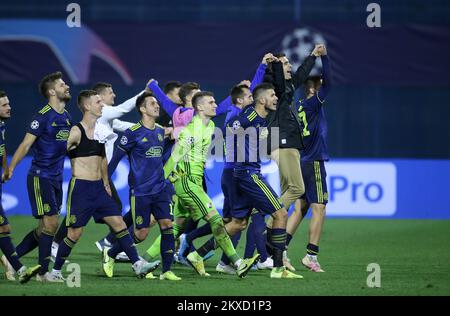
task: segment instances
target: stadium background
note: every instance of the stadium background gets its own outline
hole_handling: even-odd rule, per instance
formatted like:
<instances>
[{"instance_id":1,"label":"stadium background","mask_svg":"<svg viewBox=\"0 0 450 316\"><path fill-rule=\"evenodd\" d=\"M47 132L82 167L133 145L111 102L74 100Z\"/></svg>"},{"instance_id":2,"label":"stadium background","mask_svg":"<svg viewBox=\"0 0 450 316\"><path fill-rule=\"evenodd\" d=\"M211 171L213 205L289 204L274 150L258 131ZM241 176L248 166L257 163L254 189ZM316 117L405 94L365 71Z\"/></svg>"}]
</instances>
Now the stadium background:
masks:
<instances>
[{"instance_id":1,"label":"stadium background","mask_svg":"<svg viewBox=\"0 0 450 316\"><path fill-rule=\"evenodd\" d=\"M327 164L330 199L327 218L321 241L321 262L327 273L315 274L302 269L300 263L307 240L308 222L301 225L289 249L290 259L305 278L299 282L268 282L268 271L253 271L247 279L237 283L235 277L214 275L209 279L199 279L191 269L176 265L173 271L184 279L182 285L147 279L138 285L127 264L117 266L114 281L99 276L100 257L93 243L106 233L107 227L91 224L70 259L82 268L82 285L80 289L32 283L23 286L0 278L1 295L178 295L241 295L448 295L450 291L449 250L450 196L448 192L450 173L450 129L448 125L450 92L450 41L450 4L445 0L391 0L375 1L381 5L381 28L368 28L366 7L371 1L349 0L279 0L275 1L207 0L172 0L168 1L114 0L80 1L82 29L68 28L66 22L68 1L32 0L0 1L0 89L7 91L12 105L12 117L7 124L7 149L10 156L16 149L32 116L46 102L38 93L37 84L43 75L56 70L62 70L74 96L67 108L77 121L81 116L74 100L79 91L100 80L113 82L117 104L141 91L148 79L154 76L162 85L166 80L197 81L206 89L214 91L218 100L223 100L232 85L244 79L250 79L264 53L286 50L294 63L312 49L313 42L325 40L332 64L334 84L326 106L329 131L328 144L332 160ZM27 157L16 170L12 181L3 185L3 203L13 228L13 237L16 245L35 224L30 215L25 178L31 159ZM220 209L221 198L218 182L221 171L220 163L209 163L207 167L209 192ZM125 203L127 199L127 162L122 162L113 178ZM382 270L381 288L368 288L369 263L378 263ZM265 164L264 169L276 189L278 184L275 165ZM144 252L159 231L152 228L148 241L137 246ZM205 265L208 271L214 271L220 252ZM26 265L36 264L36 251L24 258ZM69 164L65 164L65 190L70 176ZM134 122L138 117L132 112L124 118ZM245 239L243 235L237 253L242 253ZM220 125L224 117L217 117L216 123Z\"/></svg>"}]
</instances>

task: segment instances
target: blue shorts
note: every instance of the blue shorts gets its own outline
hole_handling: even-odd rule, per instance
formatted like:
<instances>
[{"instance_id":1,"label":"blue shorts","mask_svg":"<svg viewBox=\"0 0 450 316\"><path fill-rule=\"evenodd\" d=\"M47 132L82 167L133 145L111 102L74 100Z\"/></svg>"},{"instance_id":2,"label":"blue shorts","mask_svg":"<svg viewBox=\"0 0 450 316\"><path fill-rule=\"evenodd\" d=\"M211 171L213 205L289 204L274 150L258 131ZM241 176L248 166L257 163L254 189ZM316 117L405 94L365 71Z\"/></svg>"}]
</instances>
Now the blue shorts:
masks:
<instances>
[{"instance_id":1,"label":"blue shorts","mask_svg":"<svg viewBox=\"0 0 450 316\"><path fill-rule=\"evenodd\" d=\"M55 180L32 175L27 175L27 187L29 200L32 210L33 216L38 219L46 216L58 215L61 209L63 194L62 185L62 181Z\"/></svg>"},{"instance_id":2,"label":"blue shorts","mask_svg":"<svg viewBox=\"0 0 450 316\"><path fill-rule=\"evenodd\" d=\"M262 214L269 215L282 208L283 206L276 193L260 172L246 170L244 171L235 171L233 179L233 189L230 195L230 201L232 217L237 218L244 218L249 216L254 208L260 211Z\"/></svg>"},{"instance_id":3,"label":"blue shorts","mask_svg":"<svg viewBox=\"0 0 450 316\"><path fill-rule=\"evenodd\" d=\"M103 218L111 216L121 216L121 213L116 202L106 191L102 180L92 181L72 178L70 182L67 200L67 207L66 226L74 228L86 226L92 216L96 223L104 223Z\"/></svg>"},{"instance_id":4,"label":"blue shorts","mask_svg":"<svg viewBox=\"0 0 450 316\"><path fill-rule=\"evenodd\" d=\"M305 192L301 199L304 199L309 204L313 203L326 205L328 202L328 196L326 178L326 173L324 161L301 161L301 167L305 188Z\"/></svg>"},{"instance_id":5,"label":"blue shorts","mask_svg":"<svg viewBox=\"0 0 450 316\"><path fill-rule=\"evenodd\" d=\"M222 217L225 218L230 218L232 217L231 213L230 198L230 193L233 188L233 169L231 168L224 168L222 173L221 180L221 187L224 197L223 207L222 212Z\"/></svg>"},{"instance_id":6,"label":"blue shorts","mask_svg":"<svg viewBox=\"0 0 450 316\"><path fill-rule=\"evenodd\" d=\"M164 219L168 219L173 220L172 195L173 189L171 184L168 184L160 193L152 195L142 196L137 196L131 195L130 200L130 204L134 226L136 229L147 228L150 226L150 216L152 213L156 220Z\"/></svg>"}]
</instances>

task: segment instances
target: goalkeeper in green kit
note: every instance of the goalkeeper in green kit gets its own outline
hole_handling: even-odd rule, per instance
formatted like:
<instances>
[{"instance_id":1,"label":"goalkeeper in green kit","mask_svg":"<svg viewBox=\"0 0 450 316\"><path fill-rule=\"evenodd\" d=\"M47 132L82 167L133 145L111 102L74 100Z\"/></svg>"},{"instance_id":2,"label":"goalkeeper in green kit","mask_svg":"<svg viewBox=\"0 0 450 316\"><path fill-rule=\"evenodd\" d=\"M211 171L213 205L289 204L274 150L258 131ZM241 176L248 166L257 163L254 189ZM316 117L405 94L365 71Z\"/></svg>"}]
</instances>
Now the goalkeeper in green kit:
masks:
<instances>
[{"instance_id":1,"label":"goalkeeper in green kit","mask_svg":"<svg viewBox=\"0 0 450 316\"><path fill-rule=\"evenodd\" d=\"M189 124L183 129L179 136L178 143L175 145L171 156L164 167L165 178L170 178L173 183L176 194L182 207L190 212L191 217L195 220L203 219L209 223L215 240L215 248L220 247L229 258L236 268L236 272L239 277L244 277L250 269L254 262L258 259L259 255L253 257L248 259L242 259L238 256L228 235L225 229L223 221L210 198L205 192L202 185L205 164L215 125L211 120L216 114L217 105L214 98L213 93L204 91L196 93L193 98L192 103L196 113ZM196 271L200 276L209 276L204 267L203 258L194 252L188 255L187 259L189 263Z\"/></svg>"}]
</instances>

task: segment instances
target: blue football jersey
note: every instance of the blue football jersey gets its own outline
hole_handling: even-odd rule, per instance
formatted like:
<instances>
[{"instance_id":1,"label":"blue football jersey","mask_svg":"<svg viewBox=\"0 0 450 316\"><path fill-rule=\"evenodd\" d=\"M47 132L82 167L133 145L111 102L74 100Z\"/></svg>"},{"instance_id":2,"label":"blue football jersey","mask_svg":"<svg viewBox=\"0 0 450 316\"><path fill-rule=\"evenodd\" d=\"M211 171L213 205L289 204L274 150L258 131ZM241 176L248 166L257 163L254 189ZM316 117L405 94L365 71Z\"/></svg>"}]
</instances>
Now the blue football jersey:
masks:
<instances>
[{"instance_id":1,"label":"blue football jersey","mask_svg":"<svg viewBox=\"0 0 450 316\"><path fill-rule=\"evenodd\" d=\"M56 112L50 105L46 105L34 116L26 131L37 137L31 148L33 155L32 164L28 174L36 176L62 181L64 162L67 152L67 141L72 124L72 120L70 115L65 109L63 113Z\"/></svg>"},{"instance_id":2,"label":"blue football jersey","mask_svg":"<svg viewBox=\"0 0 450 316\"><path fill-rule=\"evenodd\" d=\"M248 106L237 116L229 120L227 124L228 133L230 137L227 137L226 143L230 150L233 146L237 152L237 159L234 165L234 169L238 171L243 170L249 170L260 171L261 167L261 159L260 150L267 152L267 147L263 143L267 144L268 131L266 119L263 118L258 115L253 106Z\"/></svg>"},{"instance_id":3,"label":"blue football jersey","mask_svg":"<svg viewBox=\"0 0 450 316\"><path fill-rule=\"evenodd\" d=\"M233 129L227 128L227 124L238 115L243 110L233 104L229 106L226 118L225 118L223 131L224 143L224 168L229 169L234 168L234 162L237 161L237 152L236 143L234 140ZM227 140L228 137L230 141L228 143ZM227 136L227 129L229 135Z\"/></svg>"},{"instance_id":4,"label":"blue football jersey","mask_svg":"<svg viewBox=\"0 0 450 316\"><path fill-rule=\"evenodd\" d=\"M164 177L163 162L164 128L156 123L155 129L148 129L140 122L125 131L121 138L118 148L126 152L130 161L131 177L133 180L133 186L132 191L135 196L141 196L157 194L163 190L167 184L167 182Z\"/></svg>"},{"instance_id":5,"label":"blue football jersey","mask_svg":"<svg viewBox=\"0 0 450 316\"><path fill-rule=\"evenodd\" d=\"M327 135L327 124L323 107L322 102L317 95L316 95L306 100L300 100L298 103L298 113L300 119L303 123L303 140L305 148L302 152L301 159L304 161L329 160L328 150L326 141Z\"/></svg>"},{"instance_id":6,"label":"blue football jersey","mask_svg":"<svg viewBox=\"0 0 450 316\"><path fill-rule=\"evenodd\" d=\"M5 123L2 121L0 121L0 174L2 174L3 162L3 158L6 152L5 147Z\"/></svg>"}]
</instances>

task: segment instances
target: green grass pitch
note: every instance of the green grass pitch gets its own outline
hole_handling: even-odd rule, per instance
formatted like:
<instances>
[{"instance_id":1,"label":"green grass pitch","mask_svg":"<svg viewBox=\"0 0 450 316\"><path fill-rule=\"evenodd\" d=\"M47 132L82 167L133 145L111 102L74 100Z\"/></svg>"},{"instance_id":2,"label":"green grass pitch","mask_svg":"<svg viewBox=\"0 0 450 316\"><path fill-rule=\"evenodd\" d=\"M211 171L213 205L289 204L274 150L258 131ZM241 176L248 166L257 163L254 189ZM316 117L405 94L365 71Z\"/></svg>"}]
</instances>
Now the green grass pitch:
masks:
<instances>
[{"instance_id":1,"label":"green grass pitch","mask_svg":"<svg viewBox=\"0 0 450 316\"><path fill-rule=\"evenodd\" d=\"M63 284L41 284L33 280L24 285L6 280L3 273L0 277L0 295L109 295L130 295L215 296L312 295L450 295L450 221L420 220L370 220L348 219L327 219L321 241L320 262L327 273L312 273L303 268L298 261L304 256L308 226L307 219L301 226L290 246L289 255L298 272L305 277L301 280L270 280L268 271L250 271L246 278L240 279L234 276L217 274L214 269L219 259L219 253L206 262L206 270L212 274L210 278L201 278L189 267L175 265L173 271L184 279L179 282L139 279L134 276L129 263L116 263L115 276L112 280L105 277L100 273L101 255L93 243L107 232L105 225L97 225L91 222L69 259L81 265L81 288L70 288ZM35 224L35 220L29 217L17 217L8 218L13 228L13 239L16 244ZM367 287L367 266L371 263L378 263L381 269L381 288L371 288ZM142 254L154 238L158 230L155 226L148 239L138 247ZM37 249L23 258L25 265L37 264ZM238 252L242 255L246 236L242 236ZM160 270L156 270L154 275L159 275ZM63 267L63 274L68 275Z\"/></svg>"}]
</instances>

